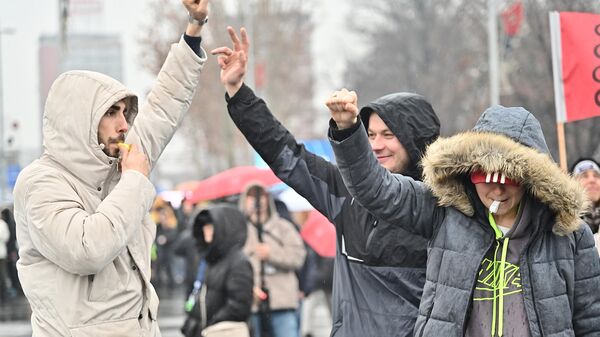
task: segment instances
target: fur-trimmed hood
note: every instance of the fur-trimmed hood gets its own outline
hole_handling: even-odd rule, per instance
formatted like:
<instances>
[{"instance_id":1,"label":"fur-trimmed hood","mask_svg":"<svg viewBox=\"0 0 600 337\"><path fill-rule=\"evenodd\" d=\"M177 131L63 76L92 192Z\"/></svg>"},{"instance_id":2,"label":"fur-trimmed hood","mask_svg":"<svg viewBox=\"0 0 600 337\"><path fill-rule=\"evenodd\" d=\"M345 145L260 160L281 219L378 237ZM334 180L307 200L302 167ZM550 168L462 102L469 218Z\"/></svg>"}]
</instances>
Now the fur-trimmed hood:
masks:
<instances>
[{"instance_id":1,"label":"fur-trimmed hood","mask_svg":"<svg viewBox=\"0 0 600 337\"><path fill-rule=\"evenodd\" d=\"M588 205L583 190L579 183L559 168L549 154L540 125L533 115L523 108L510 108L495 106L485 111L472 130L447 138L440 138L429 147L423 160L424 181L438 199L441 206L454 207L468 216L474 215L474 208L467 194L465 184L470 184L467 178L470 173L477 170L488 172L502 172L509 178L521 182L529 195L549 207L556 215L556 222L553 227L553 232L562 235L575 231L581 224L580 215Z\"/></svg>"}]
</instances>

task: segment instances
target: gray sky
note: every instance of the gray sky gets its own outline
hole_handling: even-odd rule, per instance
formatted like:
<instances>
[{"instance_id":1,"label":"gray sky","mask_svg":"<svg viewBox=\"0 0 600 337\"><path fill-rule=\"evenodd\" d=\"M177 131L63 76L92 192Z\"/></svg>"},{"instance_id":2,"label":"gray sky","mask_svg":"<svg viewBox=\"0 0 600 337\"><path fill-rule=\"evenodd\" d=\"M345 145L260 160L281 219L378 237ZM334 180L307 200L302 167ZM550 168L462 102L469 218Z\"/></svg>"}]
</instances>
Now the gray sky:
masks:
<instances>
[{"instance_id":1,"label":"gray sky","mask_svg":"<svg viewBox=\"0 0 600 337\"><path fill-rule=\"evenodd\" d=\"M41 146L41 118L39 90L38 42L41 35L58 34L58 0L0 0L0 29L5 30L10 29L13 33L1 35L2 50L1 52L3 85L5 133L0 130L1 135L5 138L10 131L8 126L14 122L18 122L20 126L19 132L11 135L16 138L19 148L25 153L30 152L37 155ZM314 105L322 110L326 94L341 86L341 77L346 64L344 56L356 48L349 42L343 27L343 16L347 9L344 0L313 1L315 13L315 28L313 38L313 47L316 85ZM144 93L151 85L153 78L144 72L136 58L140 52L140 47L137 41L143 32L139 28L149 16L146 12L148 0L104 0L103 19L99 17L94 21L79 22L75 19L71 21L72 26L84 31L94 26L94 30L103 33L116 33L121 36L124 49L124 84L138 94ZM176 142L168 148L180 147L181 142ZM179 0L171 0L179 4Z\"/></svg>"}]
</instances>

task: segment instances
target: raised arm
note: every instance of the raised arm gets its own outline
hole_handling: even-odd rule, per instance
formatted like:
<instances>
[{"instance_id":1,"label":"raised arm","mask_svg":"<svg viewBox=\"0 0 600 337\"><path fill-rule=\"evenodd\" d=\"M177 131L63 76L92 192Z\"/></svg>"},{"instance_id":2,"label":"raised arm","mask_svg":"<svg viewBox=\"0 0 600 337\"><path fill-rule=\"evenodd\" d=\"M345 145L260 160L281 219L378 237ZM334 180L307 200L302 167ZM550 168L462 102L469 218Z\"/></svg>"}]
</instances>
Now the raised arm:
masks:
<instances>
[{"instance_id":1,"label":"raised arm","mask_svg":"<svg viewBox=\"0 0 600 337\"><path fill-rule=\"evenodd\" d=\"M332 94L326 103L331 112L332 122L330 126L330 139L342 177L351 195L361 204L377 217L394 224L397 224L407 230L430 239L441 219L443 209L436 206L436 200L424 184L409 177L391 173L378 163L371 150L366 132L358 116L357 99L356 93L343 89Z\"/></svg>"},{"instance_id":2,"label":"raised arm","mask_svg":"<svg viewBox=\"0 0 600 337\"><path fill-rule=\"evenodd\" d=\"M188 43L182 37L179 42L172 45L170 51L144 104L140 107L140 111L127 138L127 142L139 144L148 158L152 168L182 121L190 106L199 82L199 76L206 58L206 53L199 47L199 54L195 53ZM196 37L200 35L204 20L208 14L208 0L181 0L191 18L186 29L186 35Z\"/></svg>"},{"instance_id":3,"label":"raised arm","mask_svg":"<svg viewBox=\"0 0 600 337\"><path fill-rule=\"evenodd\" d=\"M223 47L215 49L210 53L218 55L218 61L221 68L221 80L227 92L228 110L233 121L252 146L272 169L278 177L310 202L314 207L331 220L337 216L341 210L341 206L348 195L340 175L335 166L319 156L307 151L294 137L272 114L264 101L256 96L250 88L243 84L243 80L246 73L247 55L249 48L249 42L245 29L241 28L241 40L236 34L232 27L227 27L232 43L232 47Z\"/></svg>"}]
</instances>

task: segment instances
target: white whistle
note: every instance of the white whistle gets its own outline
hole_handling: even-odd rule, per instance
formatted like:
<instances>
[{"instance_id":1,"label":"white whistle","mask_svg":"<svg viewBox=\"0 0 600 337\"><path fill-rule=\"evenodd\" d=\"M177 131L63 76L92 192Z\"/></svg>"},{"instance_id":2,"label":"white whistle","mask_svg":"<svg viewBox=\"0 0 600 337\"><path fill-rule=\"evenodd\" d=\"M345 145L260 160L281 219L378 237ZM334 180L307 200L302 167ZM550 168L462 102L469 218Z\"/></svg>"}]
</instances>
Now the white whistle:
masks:
<instances>
[{"instance_id":1,"label":"white whistle","mask_svg":"<svg viewBox=\"0 0 600 337\"><path fill-rule=\"evenodd\" d=\"M489 209L490 212L494 214L497 213L498 210L501 203L500 201L494 200L490 206Z\"/></svg>"}]
</instances>

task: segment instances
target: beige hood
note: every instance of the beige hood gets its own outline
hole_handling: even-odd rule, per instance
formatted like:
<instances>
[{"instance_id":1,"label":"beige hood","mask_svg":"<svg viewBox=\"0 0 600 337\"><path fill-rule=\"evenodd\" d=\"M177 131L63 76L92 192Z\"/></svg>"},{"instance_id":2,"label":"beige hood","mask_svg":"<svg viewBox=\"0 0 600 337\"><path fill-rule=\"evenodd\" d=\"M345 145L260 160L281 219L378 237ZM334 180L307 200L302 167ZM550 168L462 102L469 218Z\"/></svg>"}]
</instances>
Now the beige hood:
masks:
<instances>
[{"instance_id":1,"label":"beige hood","mask_svg":"<svg viewBox=\"0 0 600 337\"><path fill-rule=\"evenodd\" d=\"M102 181L107 177L113 158L106 155L99 146L97 134L100 120L107 110L115 103L124 99L131 114L130 126L138 112L138 98L121 83L105 75L89 71L70 71L61 75L54 83L51 88L46 102L43 120L43 139L44 155L61 165L75 176L86 177L86 182L92 186L100 186Z\"/></svg>"}]
</instances>

